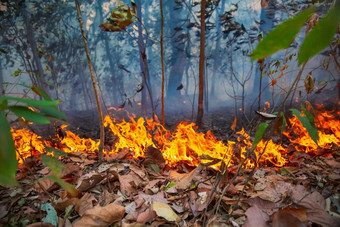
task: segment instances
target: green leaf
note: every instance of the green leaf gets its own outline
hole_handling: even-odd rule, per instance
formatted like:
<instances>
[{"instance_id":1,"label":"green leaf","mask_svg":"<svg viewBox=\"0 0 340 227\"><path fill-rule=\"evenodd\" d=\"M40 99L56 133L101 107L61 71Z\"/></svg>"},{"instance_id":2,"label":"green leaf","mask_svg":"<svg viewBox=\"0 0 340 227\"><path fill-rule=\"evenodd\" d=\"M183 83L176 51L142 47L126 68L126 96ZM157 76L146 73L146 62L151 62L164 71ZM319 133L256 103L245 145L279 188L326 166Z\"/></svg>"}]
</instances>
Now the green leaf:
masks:
<instances>
[{"instance_id":1,"label":"green leaf","mask_svg":"<svg viewBox=\"0 0 340 227\"><path fill-rule=\"evenodd\" d=\"M1 48L0 47L0 52L4 54L8 54L8 52Z\"/></svg>"},{"instance_id":2,"label":"green leaf","mask_svg":"<svg viewBox=\"0 0 340 227\"><path fill-rule=\"evenodd\" d=\"M279 50L283 49L288 48L303 25L310 16L315 10L315 6L308 9L287 20L279 25L270 32L264 37L253 51L251 55L251 60L261 59L273 54Z\"/></svg>"},{"instance_id":3,"label":"green leaf","mask_svg":"<svg viewBox=\"0 0 340 227\"><path fill-rule=\"evenodd\" d=\"M45 114L49 116L54 117L58 119L64 119L66 118L65 114L59 111L56 106L43 106L39 107L41 108L41 113Z\"/></svg>"},{"instance_id":4,"label":"green leaf","mask_svg":"<svg viewBox=\"0 0 340 227\"><path fill-rule=\"evenodd\" d=\"M47 212L47 216L44 218L42 218L42 221L45 222L50 223L54 226L58 226L58 216L56 211L53 206L50 203L46 203L41 205L41 210L42 210Z\"/></svg>"},{"instance_id":5,"label":"green leaf","mask_svg":"<svg viewBox=\"0 0 340 227\"><path fill-rule=\"evenodd\" d=\"M150 164L150 166L156 173L160 173L160 170L157 164Z\"/></svg>"},{"instance_id":6,"label":"green leaf","mask_svg":"<svg viewBox=\"0 0 340 227\"><path fill-rule=\"evenodd\" d=\"M301 112L299 110L295 109L290 109L293 113L299 120L306 129L308 132L310 136L316 144L318 144L317 142L319 138L317 129L316 128L316 127L311 124L309 120L306 116L301 116Z\"/></svg>"},{"instance_id":7,"label":"green leaf","mask_svg":"<svg viewBox=\"0 0 340 227\"><path fill-rule=\"evenodd\" d=\"M32 86L31 88L33 92L34 92L45 99L46 100L52 101L52 100L48 94L42 89L36 86Z\"/></svg>"},{"instance_id":8,"label":"green leaf","mask_svg":"<svg viewBox=\"0 0 340 227\"><path fill-rule=\"evenodd\" d=\"M316 128L315 123L315 121L313 115L309 112L304 104L301 104L301 108L302 108L304 114L305 114L309 121L311 125L315 128Z\"/></svg>"},{"instance_id":9,"label":"green leaf","mask_svg":"<svg viewBox=\"0 0 340 227\"><path fill-rule=\"evenodd\" d=\"M312 57L327 47L329 43L331 43L336 32L340 21L340 5L338 2L334 8L330 9L326 16L319 21L306 37L300 48L298 56L298 61L299 65L305 62Z\"/></svg>"},{"instance_id":10,"label":"green leaf","mask_svg":"<svg viewBox=\"0 0 340 227\"><path fill-rule=\"evenodd\" d=\"M257 130L255 134L255 138L251 148L250 151L251 152L253 151L259 142L262 138L268 125L267 123L261 123L257 128Z\"/></svg>"},{"instance_id":11,"label":"green leaf","mask_svg":"<svg viewBox=\"0 0 340 227\"><path fill-rule=\"evenodd\" d=\"M70 205L66 207L65 210L64 219L67 219L69 217L74 206L75 205Z\"/></svg>"},{"instance_id":12,"label":"green leaf","mask_svg":"<svg viewBox=\"0 0 340 227\"><path fill-rule=\"evenodd\" d=\"M15 77L19 76L22 72L17 70L17 71L14 72L13 75Z\"/></svg>"},{"instance_id":13,"label":"green leaf","mask_svg":"<svg viewBox=\"0 0 340 227\"><path fill-rule=\"evenodd\" d=\"M68 183L54 175L50 175L46 177L44 178L46 178L54 181L60 185L63 189L69 193L74 197L77 195L77 191L73 185Z\"/></svg>"},{"instance_id":14,"label":"green leaf","mask_svg":"<svg viewBox=\"0 0 340 227\"><path fill-rule=\"evenodd\" d=\"M33 111L27 107L25 106L10 106L7 108L19 117L23 117L25 120L30 121L34 123L41 124L48 124L50 123L49 119L45 116L39 113Z\"/></svg>"},{"instance_id":15,"label":"green leaf","mask_svg":"<svg viewBox=\"0 0 340 227\"><path fill-rule=\"evenodd\" d=\"M291 178L296 178L296 176L290 171L284 167L283 166L280 170L283 174L287 175L291 175L293 177Z\"/></svg>"},{"instance_id":16,"label":"green leaf","mask_svg":"<svg viewBox=\"0 0 340 227\"><path fill-rule=\"evenodd\" d=\"M52 172L58 176L61 176L62 169L66 168L65 167L56 157L54 157L47 155L41 154L40 156L42 161Z\"/></svg>"},{"instance_id":17,"label":"green leaf","mask_svg":"<svg viewBox=\"0 0 340 227\"><path fill-rule=\"evenodd\" d=\"M8 96L0 96L0 102L2 102L4 100L8 100L15 101L27 104L31 106L38 107L54 106L61 102L58 100L54 101L44 100L35 100L24 98L20 98Z\"/></svg>"},{"instance_id":18,"label":"green leaf","mask_svg":"<svg viewBox=\"0 0 340 227\"><path fill-rule=\"evenodd\" d=\"M5 116L5 112L4 111L0 111L0 184L8 186L13 186L17 185L17 180L16 182L15 176L17 169L18 165L17 163L14 144L10 130L10 127Z\"/></svg>"},{"instance_id":19,"label":"green leaf","mask_svg":"<svg viewBox=\"0 0 340 227\"><path fill-rule=\"evenodd\" d=\"M22 198L18 201L18 205L22 207L25 203L25 199L23 198Z\"/></svg>"},{"instance_id":20,"label":"green leaf","mask_svg":"<svg viewBox=\"0 0 340 227\"><path fill-rule=\"evenodd\" d=\"M164 189L165 191L174 186L175 186L175 182L170 182Z\"/></svg>"}]
</instances>

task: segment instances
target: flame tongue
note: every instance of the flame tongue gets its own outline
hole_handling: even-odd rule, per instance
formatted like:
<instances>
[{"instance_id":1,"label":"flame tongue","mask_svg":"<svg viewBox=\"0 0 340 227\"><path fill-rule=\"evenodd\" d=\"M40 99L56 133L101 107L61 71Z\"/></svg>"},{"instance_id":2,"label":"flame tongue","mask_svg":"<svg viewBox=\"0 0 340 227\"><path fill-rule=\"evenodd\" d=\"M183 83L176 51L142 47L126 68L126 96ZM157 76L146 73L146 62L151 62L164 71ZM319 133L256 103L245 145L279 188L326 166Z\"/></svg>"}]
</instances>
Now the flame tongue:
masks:
<instances>
[{"instance_id":1,"label":"flame tongue","mask_svg":"<svg viewBox=\"0 0 340 227\"><path fill-rule=\"evenodd\" d=\"M139 118L137 121L134 117L130 117L130 122L123 121L119 122L107 115L104 120L104 126L111 129L112 136L117 138L111 149L106 149L105 154L116 153L124 149L129 149L134 154L134 158L143 157L147 147L152 146L160 150L166 162L170 166L175 166L178 162L183 161L191 165L198 165L200 162L200 156L207 157L211 160L223 160L227 163L235 151L236 157L231 160L229 165L237 165L244 158L252 143L250 137L243 129L236 134L240 135L237 142L231 141L224 143L216 139L209 130L206 134L196 132L194 123L180 123L173 133L166 129L159 123L150 119ZM45 153L45 146L55 147L63 150L66 152L79 152L94 153L98 150L99 142L92 139L81 138L70 131L66 130L66 124L60 127L65 131L66 136L58 138L58 142L47 141L26 129L12 129L12 135L17 149L24 158L41 153ZM288 161L283 156L286 152L282 146L271 141L260 141L250 159L246 160L245 164L248 168L254 166L256 160L260 158L259 163L264 164L270 164L281 167L285 165ZM329 149L333 144L340 145L340 127L339 122L328 111L320 114L316 120L319 128L323 128L327 133L323 131L319 131L319 147ZM298 144L298 149L308 152L312 152L316 150L317 146L309 136L307 131L301 124L295 116L291 120L294 126L294 132L298 137L292 135L292 131L283 133L288 137L291 142ZM216 168L221 164L219 163L212 166ZM261 155L265 147L265 152ZM18 156L19 164L21 161Z\"/></svg>"}]
</instances>

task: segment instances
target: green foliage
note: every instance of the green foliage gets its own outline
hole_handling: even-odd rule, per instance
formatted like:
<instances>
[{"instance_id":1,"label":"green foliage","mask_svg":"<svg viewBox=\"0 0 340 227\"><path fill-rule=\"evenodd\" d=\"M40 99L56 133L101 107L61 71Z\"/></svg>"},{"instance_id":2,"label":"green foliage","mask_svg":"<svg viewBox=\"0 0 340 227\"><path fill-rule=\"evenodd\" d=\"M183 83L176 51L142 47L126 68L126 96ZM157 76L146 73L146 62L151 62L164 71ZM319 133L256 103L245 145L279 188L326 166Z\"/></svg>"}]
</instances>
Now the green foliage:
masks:
<instances>
[{"instance_id":1,"label":"green foliage","mask_svg":"<svg viewBox=\"0 0 340 227\"><path fill-rule=\"evenodd\" d=\"M37 124L46 124L50 123L49 118L65 119L65 115L58 110L56 106L60 101L52 101L48 95L41 89L37 87L32 86L31 88L36 91L36 93L43 97L46 100L34 100L25 98L21 98L8 96L0 96L0 165L0 184L9 186L13 186L17 184L15 177L16 171L18 166L17 163L14 144L10 130L10 126L6 118L5 109L10 111L19 117L23 117L25 120L30 121ZM15 105L8 106L8 101L13 101L18 102L22 104L26 104L28 106L19 105L15 104ZM41 111L39 112L33 111L29 107L33 107Z\"/></svg>"},{"instance_id":2,"label":"green foliage","mask_svg":"<svg viewBox=\"0 0 340 227\"><path fill-rule=\"evenodd\" d=\"M309 119L313 117L309 116L311 115L307 109L304 109L304 116L301 116L301 112L299 110L295 109L290 109L293 113L299 120L306 129L308 132L310 136L317 145L319 143L317 142L319 138L317 129L314 123L314 119L312 120Z\"/></svg>"},{"instance_id":3,"label":"green foliage","mask_svg":"<svg viewBox=\"0 0 340 227\"><path fill-rule=\"evenodd\" d=\"M54 175L50 175L46 177L46 178L51 180L59 184L63 189L69 193L74 197L77 195L77 191L73 185L66 182L58 177Z\"/></svg>"},{"instance_id":4,"label":"green foliage","mask_svg":"<svg viewBox=\"0 0 340 227\"><path fill-rule=\"evenodd\" d=\"M18 165L17 163L14 144L10 130L10 127L7 121L4 110L0 110L0 165L0 184L6 185L9 186L13 186L17 185L17 181L15 180L15 176L17 169Z\"/></svg>"},{"instance_id":5,"label":"green foliage","mask_svg":"<svg viewBox=\"0 0 340 227\"><path fill-rule=\"evenodd\" d=\"M255 135L255 138L250 150L251 153L256 147L258 143L259 143L263 136L268 126L268 124L266 123L261 123L257 128Z\"/></svg>"},{"instance_id":6,"label":"green foliage","mask_svg":"<svg viewBox=\"0 0 340 227\"><path fill-rule=\"evenodd\" d=\"M41 205L41 210L48 212L46 217L41 220L44 222L50 223L54 226L58 226L58 216L56 211L53 206L50 203L46 203Z\"/></svg>"},{"instance_id":7,"label":"green foliage","mask_svg":"<svg viewBox=\"0 0 340 227\"><path fill-rule=\"evenodd\" d=\"M49 124L50 122L48 118L42 114L32 111L32 110L25 106L10 106L7 108L19 117L23 117L25 120L30 121L34 123L41 124Z\"/></svg>"},{"instance_id":8,"label":"green foliage","mask_svg":"<svg viewBox=\"0 0 340 227\"><path fill-rule=\"evenodd\" d=\"M65 169L65 166L55 157L54 157L47 155L41 154L40 156L42 161L55 175L60 176L61 176L62 169Z\"/></svg>"},{"instance_id":9,"label":"green foliage","mask_svg":"<svg viewBox=\"0 0 340 227\"><path fill-rule=\"evenodd\" d=\"M258 45L251 55L251 60L261 59L273 54L279 50L282 49L288 48L300 29L316 8L314 6L285 21L270 32ZM334 8L330 9L326 16L312 29L306 37L300 48L298 59L299 65L305 62L328 46L331 43L336 32L340 21L340 3L337 2Z\"/></svg>"},{"instance_id":10,"label":"green foliage","mask_svg":"<svg viewBox=\"0 0 340 227\"><path fill-rule=\"evenodd\" d=\"M170 182L164 189L165 191L174 186L175 186L175 182Z\"/></svg>"},{"instance_id":11,"label":"green foliage","mask_svg":"<svg viewBox=\"0 0 340 227\"><path fill-rule=\"evenodd\" d=\"M102 23L98 26L103 30L106 31L115 32L124 30L125 28L131 24L136 21L134 12L132 14L130 7L124 4L122 4L116 8L111 11L111 17L107 19L110 23Z\"/></svg>"},{"instance_id":12,"label":"green foliage","mask_svg":"<svg viewBox=\"0 0 340 227\"><path fill-rule=\"evenodd\" d=\"M9 53L5 50L1 48L0 47L0 52L4 54L8 54Z\"/></svg>"},{"instance_id":13,"label":"green foliage","mask_svg":"<svg viewBox=\"0 0 340 227\"><path fill-rule=\"evenodd\" d=\"M325 48L332 42L334 35L337 31L340 20L340 3L337 3L334 8L330 9L326 16L319 21L306 37L304 41L301 46L298 56L298 60L299 64L302 64Z\"/></svg>"},{"instance_id":14,"label":"green foliage","mask_svg":"<svg viewBox=\"0 0 340 227\"><path fill-rule=\"evenodd\" d=\"M289 19L282 23L274 29L269 33L267 35L257 46L253 51L251 55L251 60L261 59L269 56L282 49L288 48L293 41L295 37L298 33L300 29L306 21L315 10L315 7L312 7L300 13L294 17Z\"/></svg>"},{"instance_id":15,"label":"green foliage","mask_svg":"<svg viewBox=\"0 0 340 227\"><path fill-rule=\"evenodd\" d=\"M69 193L73 196L76 196L77 192L74 186L66 182L60 178L62 174L62 170L66 168L65 167L56 157L48 156L50 155L41 154L40 156L43 163L52 171L53 175L50 175L44 178L50 179L58 184ZM53 150L53 148L45 148L48 150ZM61 150L55 149L55 153L56 152Z\"/></svg>"}]
</instances>

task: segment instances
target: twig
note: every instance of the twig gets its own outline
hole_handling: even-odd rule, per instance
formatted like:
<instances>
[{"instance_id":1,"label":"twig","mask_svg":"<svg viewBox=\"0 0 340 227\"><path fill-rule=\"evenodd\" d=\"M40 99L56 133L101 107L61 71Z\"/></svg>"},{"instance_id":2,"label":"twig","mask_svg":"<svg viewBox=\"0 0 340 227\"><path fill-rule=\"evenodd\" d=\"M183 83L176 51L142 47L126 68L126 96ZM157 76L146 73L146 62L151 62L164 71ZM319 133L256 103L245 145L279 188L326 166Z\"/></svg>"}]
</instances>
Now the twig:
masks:
<instances>
[{"instance_id":1,"label":"twig","mask_svg":"<svg viewBox=\"0 0 340 227\"><path fill-rule=\"evenodd\" d=\"M18 150L16 148L16 151L23 163L29 172L34 178L36 181L38 185L43 191L51 200L52 202L53 200L53 198L47 190L43 187L39 181L39 180L34 174L31 170L30 167L27 166L22 156Z\"/></svg>"}]
</instances>

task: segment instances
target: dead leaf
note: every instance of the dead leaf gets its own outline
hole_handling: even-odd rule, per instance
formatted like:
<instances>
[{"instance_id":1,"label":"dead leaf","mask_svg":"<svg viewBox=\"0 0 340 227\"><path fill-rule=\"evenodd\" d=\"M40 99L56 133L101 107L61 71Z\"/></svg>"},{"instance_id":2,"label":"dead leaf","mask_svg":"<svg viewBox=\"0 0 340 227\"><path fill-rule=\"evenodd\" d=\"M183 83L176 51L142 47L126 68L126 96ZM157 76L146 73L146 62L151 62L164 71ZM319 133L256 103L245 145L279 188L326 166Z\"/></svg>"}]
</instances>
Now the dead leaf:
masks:
<instances>
[{"instance_id":1,"label":"dead leaf","mask_svg":"<svg viewBox=\"0 0 340 227\"><path fill-rule=\"evenodd\" d=\"M67 198L63 200L59 199L57 201L56 205L54 207L57 211L61 212L61 213L65 211L66 207L71 206L69 205L77 206L75 205L79 202L79 198L71 198L69 199Z\"/></svg>"},{"instance_id":2,"label":"dead leaf","mask_svg":"<svg viewBox=\"0 0 340 227\"><path fill-rule=\"evenodd\" d=\"M99 173L97 172L91 172L89 173L84 175L79 178L78 181L76 188L78 190L82 192L86 191L92 187L96 186L104 177Z\"/></svg>"},{"instance_id":3,"label":"dead leaf","mask_svg":"<svg viewBox=\"0 0 340 227\"><path fill-rule=\"evenodd\" d=\"M307 214L308 220L312 221L314 223L324 226L340 226L340 221L337 217L332 217L325 209L326 204L325 200L319 192L315 191L313 193L309 194L309 193L303 186L299 185L298 184L292 192L292 197L295 203L296 203L301 207L305 209Z\"/></svg>"},{"instance_id":4,"label":"dead leaf","mask_svg":"<svg viewBox=\"0 0 340 227\"><path fill-rule=\"evenodd\" d=\"M314 89L314 80L311 75L311 73L309 73L306 77L304 82L305 86L305 91L306 89L307 94L309 94L313 93Z\"/></svg>"},{"instance_id":5,"label":"dead leaf","mask_svg":"<svg viewBox=\"0 0 340 227\"><path fill-rule=\"evenodd\" d=\"M256 205L247 209L246 213L247 218L243 226L244 227L265 227L270 226L266 223L268 218L266 218L264 212L259 209L257 205Z\"/></svg>"},{"instance_id":6,"label":"dead leaf","mask_svg":"<svg viewBox=\"0 0 340 227\"><path fill-rule=\"evenodd\" d=\"M179 222L181 219L172 209L170 206L164 203L160 202L153 202L152 205L153 210L155 211L157 215L164 218L168 221L175 222Z\"/></svg>"},{"instance_id":7,"label":"dead leaf","mask_svg":"<svg viewBox=\"0 0 340 227\"><path fill-rule=\"evenodd\" d=\"M82 216L83 216L87 210L92 209L93 207L93 203L97 201L93 195L89 193L85 193L82 197L77 203L75 207L75 209L81 217Z\"/></svg>"},{"instance_id":8,"label":"dead leaf","mask_svg":"<svg viewBox=\"0 0 340 227\"><path fill-rule=\"evenodd\" d=\"M307 226L306 223L308 221L307 217L306 212L304 209L300 208L296 208L284 207L286 208L280 210L276 212L272 215L272 226L275 227L283 227L287 226L288 227L290 226L303 227Z\"/></svg>"},{"instance_id":9,"label":"dead leaf","mask_svg":"<svg viewBox=\"0 0 340 227\"><path fill-rule=\"evenodd\" d=\"M179 182L175 184L175 188L178 190L184 190L189 188L192 183L192 182L194 179L199 173L203 168L203 165L200 164L197 168L193 170L188 174L185 175Z\"/></svg>"},{"instance_id":10,"label":"dead leaf","mask_svg":"<svg viewBox=\"0 0 340 227\"><path fill-rule=\"evenodd\" d=\"M119 175L120 188L121 192L127 195L131 195L136 193L138 185L144 181L134 172L132 170L129 174L125 175Z\"/></svg>"},{"instance_id":11,"label":"dead leaf","mask_svg":"<svg viewBox=\"0 0 340 227\"><path fill-rule=\"evenodd\" d=\"M143 199L147 202L157 202L168 203L168 201L165 197L163 192L158 192L158 193L153 195L149 195L144 193L139 193L137 198L141 198Z\"/></svg>"},{"instance_id":12,"label":"dead leaf","mask_svg":"<svg viewBox=\"0 0 340 227\"><path fill-rule=\"evenodd\" d=\"M108 205L103 207L97 206L91 209L87 210L81 219L74 224L74 227L105 227L110 225L115 222L120 221L123 217L125 213L125 209L123 206L116 204L112 203Z\"/></svg>"},{"instance_id":13,"label":"dead leaf","mask_svg":"<svg viewBox=\"0 0 340 227\"><path fill-rule=\"evenodd\" d=\"M165 161L161 152L159 149L152 147L154 146L150 146L146 149L145 154L144 166L149 167L153 164L157 165L161 171L163 169L165 165Z\"/></svg>"},{"instance_id":14,"label":"dead leaf","mask_svg":"<svg viewBox=\"0 0 340 227\"><path fill-rule=\"evenodd\" d=\"M136 166L135 165L131 165L128 167L142 179L144 180L148 180L146 179L146 175L145 171L144 171Z\"/></svg>"},{"instance_id":15,"label":"dead leaf","mask_svg":"<svg viewBox=\"0 0 340 227\"><path fill-rule=\"evenodd\" d=\"M141 212L138 216L136 222L140 223L144 223L154 220L157 216L156 212L151 208L153 207L148 207L145 211Z\"/></svg>"},{"instance_id":16,"label":"dead leaf","mask_svg":"<svg viewBox=\"0 0 340 227\"><path fill-rule=\"evenodd\" d=\"M265 0L261 0L261 8L265 8L263 9L268 8L269 5L267 1Z\"/></svg>"}]
</instances>

